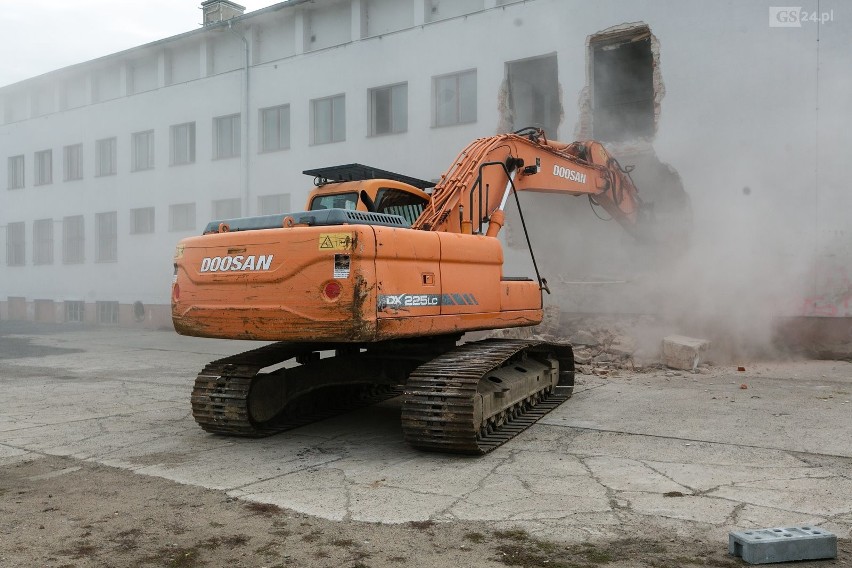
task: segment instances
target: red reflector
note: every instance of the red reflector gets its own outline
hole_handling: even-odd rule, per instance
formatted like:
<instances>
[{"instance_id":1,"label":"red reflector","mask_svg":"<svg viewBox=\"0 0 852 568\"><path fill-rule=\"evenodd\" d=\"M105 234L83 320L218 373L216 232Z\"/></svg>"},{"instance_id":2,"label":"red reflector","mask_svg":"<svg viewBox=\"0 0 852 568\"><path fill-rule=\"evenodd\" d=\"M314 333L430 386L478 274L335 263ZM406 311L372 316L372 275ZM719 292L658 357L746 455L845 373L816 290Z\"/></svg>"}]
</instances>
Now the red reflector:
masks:
<instances>
[{"instance_id":1,"label":"red reflector","mask_svg":"<svg viewBox=\"0 0 852 568\"><path fill-rule=\"evenodd\" d=\"M175 283L173 286L173 299L178 302L180 295L180 289L179 284Z\"/></svg>"},{"instance_id":2,"label":"red reflector","mask_svg":"<svg viewBox=\"0 0 852 568\"><path fill-rule=\"evenodd\" d=\"M341 293L341 287L339 283L335 281L331 281L326 284L323 290L324 295L328 298L333 300L339 297Z\"/></svg>"}]
</instances>

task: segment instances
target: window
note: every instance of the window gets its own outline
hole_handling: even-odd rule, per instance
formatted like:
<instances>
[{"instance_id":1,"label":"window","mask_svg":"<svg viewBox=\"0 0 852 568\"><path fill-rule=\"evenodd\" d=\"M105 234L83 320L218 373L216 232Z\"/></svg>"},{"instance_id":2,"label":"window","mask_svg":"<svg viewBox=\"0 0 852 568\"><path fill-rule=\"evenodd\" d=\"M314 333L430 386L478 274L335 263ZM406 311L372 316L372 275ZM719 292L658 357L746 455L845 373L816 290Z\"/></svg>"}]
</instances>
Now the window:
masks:
<instances>
[{"instance_id":1,"label":"window","mask_svg":"<svg viewBox=\"0 0 852 568\"><path fill-rule=\"evenodd\" d=\"M97 236L96 245L96 262L113 262L117 261L117 212L96 213L96 232Z\"/></svg>"},{"instance_id":2,"label":"window","mask_svg":"<svg viewBox=\"0 0 852 568\"><path fill-rule=\"evenodd\" d=\"M113 138L103 139L96 141L96 176L102 176L115 175L117 171L117 140L114 136Z\"/></svg>"},{"instance_id":3,"label":"window","mask_svg":"<svg viewBox=\"0 0 852 568\"><path fill-rule=\"evenodd\" d=\"M459 124L475 122L477 118L477 106L476 69L460 73L441 76L433 78L433 91L434 125L438 127Z\"/></svg>"},{"instance_id":4,"label":"window","mask_svg":"<svg viewBox=\"0 0 852 568\"><path fill-rule=\"evenodd\" d=\"M230 199L216 200L212 202L213 208L213 215L214 219L228 219L239 218L241 214L241 206L239 197L234 199Z\"/></svg>"},{"instance_id":5,"label":"window","mask_svg":"<svg viewBox=\"0 0 852 568\"><path fill-rule=\"evenodd\" d=\"M277 194L275 195L258 196L258 214L263 215L269 215L285 213L289 212L290 206L290 194Z\"/></svg>"},{"instance_id":6,"label":"window","mask_svg":"<svg viewBox=\"0 0 852 568\"><path fill-rule=\"evenodd\" d=\"M390 188L381 188L377 194L376 199L376 212L402 216L410 225L420 216L428 201L422 197L398 189Z\"/></svg>"},{"instance_id":7,"label":"window","mask_svg":"<svg viewBox=\"0 0 852 568\"><path fill-rule=\"evenodd\" d=\"M407 100L407 83L394 85L369 90L370 110L370 135L374 136L378 135L405 132L407 128L407 113L408 109Z\"/></svg>"},{"instance_id":8,"label":"window","mask_svg":"<svg viewBox=\"0 0 852 568\"><path fill-rule=\"evenodd\" d=\"M169 210L169 231L180 231L195 230L196 224L195 203L189 203L185 204L180 204L170 205Z\"/></svg>"},{"instance_id":9,"label":"window","mask_svg":"<svg viewBox=\"0 0 852 568\"><path fill-rule=\"evenodd\" d=\"M119 303L116 301L97 301L96 303L97 319L98 323L103 324L118 324Z\"/></svg>"},{"instance_id":10,"label":"window","mask_svg":"<svg viewBox=\"0 0 852 568\"><path fill-rule=\"evenodd\" d=\"M63 151L64 157L63 167L64 175L63 179L67 181L83 179L83 144L74 144L76 145L65 146Z\"/></svg>"},{"instance_id":11,"label":"window","mask_svg":"<svg viewBox=\"0 0 852 568\"><path fill-rule=\"evenodd\" d=\"M213 151L214 159L222 159L236 157L240 156L240 114L235 114L227 116L214 118L214 149Z\"/></svg>"},{"instance_id":12,"label":"window","mask_svg":"<svg viewBox=\"0 0 852 568\"><path fill-rule=\"evenodd\" d=\"M84 307L85 305L83 301L64 301L65 315L65 322L78 322L80 323L84 321Z\"/></svg>"},{"instance_id":13,"label":"window","mask_svg":"<svg viewBox=\"0 0 852 568\"><path fill-rule=\"evenodd\" d=\"M25 159L24 155L20 155L16 156L8 157L8 189L17 189L25 187Z\"/></svg>"},{"instance_id":14,"label":"window","mask_svg":"<svg viewBox=\"0 0 852 568\"><path fill-rule=\"evenodd\" d=\"M155 221L155 207L149 207L145 208L130 209L130 234L140 234L153 233L155 229L154 221Z\"/></svg>"},{"instance_id":15,"label":"window","mask_svg":"<svg viewBox=\"0 0 852 568\"><path fill-rule=\"evenodd\" d=\"M63 217L63 263L68 264L82 263L84 260L84 217L81 215L77 216Z\"/></svg>"},{"instance_id":16,"label":"window","mask_svg":"<svg viewBox=\"0 0 852 568\"><path fill-rule=\"evenodd\" d=\"M322 144L343 141L345 140L345 95L339 95L311 101L311 117L312 129L311 144Z\"/></svg>"},{"instance_id":17,"label":"window","mask_svg":"<svg viewBox=\"0 0 852 568\"><path fill-rule=\"evenodd\" d=\"M310 206L310 210L316 210L331 209L335 208L339 209L356 210L359 197L357 192L353 192L324 195L317 196L312 199Z\"/></svg>"},{"instance_id":18,"label":"window","mask_svg":"<svg viewBox=\"0 0 852 568\"><path fill-rule=\"evenodd\" d=\"M261 129L260 152L268 152L287 149L290 147L290 108L288 104L260 110L260 125Z\"/></svg>"},{"instance_id":19,"label":"window","mask_svg":"<svg viewBox=\"0 0 852 568\"><path fill-rule=\"evenodd\" d=\"M154 168L154 130L139 132L132 134L131 143L132 152L131 171L139 171Z\"/></svg>"},{"instance_id":20,"label":"window","mask_svg":"<svg viewBox=\"0 0 852 568\"><path fill-rule=\"evenodd\" d=\"M54 247L53 236L53 219L42 219L34 221L33 228L33 261L34 265L53 264L53 251Z\"/></svg>"},{"instance_id":21,"label":"window","mask_svg":"<svg viewBox=\"0 0 852 568\"><path fill-rule=\"evenodd\" d=\"M25 263L25 222L13 222L7 224L7 266L23 266Z\"/></svg>"},{"instance_id":22,"label":"window","mask_svg":"<svg viewBox=\"0 0 852 568\"><path fill-rule=\"evenodd\" d=\"M170 165L176 165L195 163L195 122L191 122L170 126Z\"/></svg>"},{"instance_id":23,"label":"window","mask_svg":"<svg viewBox=\"0 0 852 568\"><path fill-rule=\"evenodd\" d=\"M507 102L505 119L509 130L513 131L526 127L537 127L543 129L548 138L556 138L558 126L561 120L563 112L559 90L557 56L553 54L544 56L515 61L507 62L506 69Z\"/></svg>"},{"instance_id":24,"label":"window","mask_svg":"<svg viewBox=\"0 0 852 568\"><path fill-rule=\"evenodd\" d=\"M43 185L52 183L52 150L44 150L35 153L34 185Z\"/></svg>"}]
</instances>

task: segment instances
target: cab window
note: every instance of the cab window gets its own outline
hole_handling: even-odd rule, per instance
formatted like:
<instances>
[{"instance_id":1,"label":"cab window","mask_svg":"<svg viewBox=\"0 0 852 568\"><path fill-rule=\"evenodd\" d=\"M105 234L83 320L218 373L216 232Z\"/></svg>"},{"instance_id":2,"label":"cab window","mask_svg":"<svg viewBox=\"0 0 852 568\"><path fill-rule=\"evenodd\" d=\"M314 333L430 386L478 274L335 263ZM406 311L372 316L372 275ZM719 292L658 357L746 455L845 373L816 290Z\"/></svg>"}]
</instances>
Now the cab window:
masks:
<instances>
[{"instance_id":1,"label":"cab window","mask_svg":"<svg viewBox=\"0 0 852 568\"><path fill-rule=\"evenodd\" d=\"M376 212L397 215L403 217L409 224L413 224L416 219L420 216L428 201L426 198L397 189L389 188L381 188L377 194L376 205Z\"/></svg>"},{"instance_id":2,"label":"cab window","mask_svg":"<svg viewBox=\"0 0 852 568\"><path fill-rule=\"evenodd\" d=\"M357 207L358 195L354 192L346 193L316 196L311 200L310 210L317 210L338 208L340 209L355 210Z\"/></svg>"}]
</instances>

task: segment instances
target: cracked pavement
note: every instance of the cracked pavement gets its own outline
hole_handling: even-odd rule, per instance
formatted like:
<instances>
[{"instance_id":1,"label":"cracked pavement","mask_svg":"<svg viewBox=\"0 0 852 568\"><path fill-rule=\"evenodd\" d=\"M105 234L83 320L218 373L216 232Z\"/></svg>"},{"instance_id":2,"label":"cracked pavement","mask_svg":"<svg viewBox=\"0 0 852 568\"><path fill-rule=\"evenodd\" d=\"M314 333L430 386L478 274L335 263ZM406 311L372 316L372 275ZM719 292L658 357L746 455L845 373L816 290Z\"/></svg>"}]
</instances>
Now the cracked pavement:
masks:
<instances>
[{"instance_id":1,"label":"cracked pavement","mask_svg":"<svg viewBox=\"0 0 852 568\"><path fill-rule=\"evenodd\" d=\"M830 361L747 362L745 372L719 367L706 374L637 373L608 378L580 376L574 397L513 440L485 457L474 458L424 453L405 446L399 424L399 398L258 441L208 435L195 425L188 406L193 377L207 361L258 346L254 343L184 338L169 332L66 328L7 331L0 342L27 346L21 357L0 348L0 466L48 455L67 456L200 487L227 491L231 497L272 504L327 519L398 523L409 521L485 521L495 527L522 527L534 535L570 541L637 535L650 527L678 538L697 536L725 540L728 530L798 524L818 525L848 539L852 521L852 363Z\"/></svg>"}]
</instances>

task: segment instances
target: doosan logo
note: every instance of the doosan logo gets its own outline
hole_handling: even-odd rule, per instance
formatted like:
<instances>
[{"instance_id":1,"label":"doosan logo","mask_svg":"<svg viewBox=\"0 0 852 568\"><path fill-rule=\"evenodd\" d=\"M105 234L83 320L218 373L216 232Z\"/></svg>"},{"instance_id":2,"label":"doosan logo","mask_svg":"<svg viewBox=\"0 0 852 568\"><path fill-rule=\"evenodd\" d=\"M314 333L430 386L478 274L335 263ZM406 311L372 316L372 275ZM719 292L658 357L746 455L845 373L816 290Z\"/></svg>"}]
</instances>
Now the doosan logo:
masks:
<instances>
[{"instance_id":1,"label":"doosan logo","mask_svg":"<svg viewBox=\"0 0 852 568\"><path fill-rule=\"evenodd\" d=\"M269 270L274 255L251 255L247 256L239 255L234 256L212 257L204 257L201 263L200 272L250 271L265 271Z\"/></svg>"},{"instance_id":2,"label":"doosan logo","mask_svg":"<svg viewBox=\"0 0 852 568\"><path fill-rule=\"evenodd\" d=\"M581 183L586 183L586 174L567 168L558 165L554 165L553 171L553 175L559 177L573 181Z\"/></svg>"}]
</instances>

